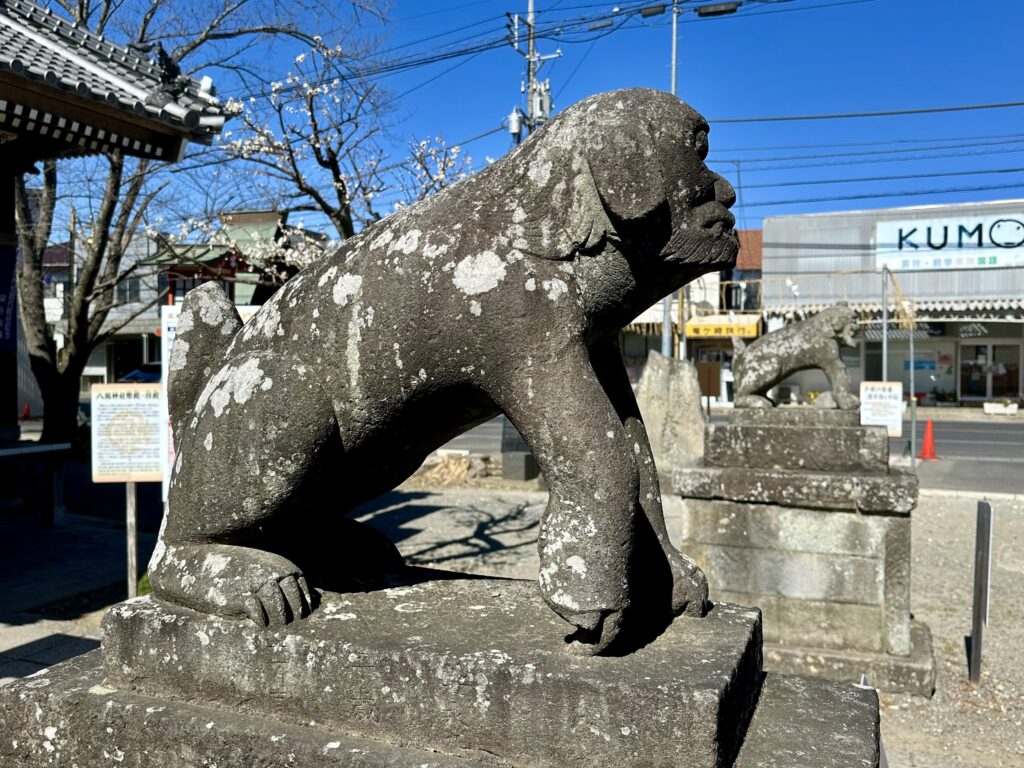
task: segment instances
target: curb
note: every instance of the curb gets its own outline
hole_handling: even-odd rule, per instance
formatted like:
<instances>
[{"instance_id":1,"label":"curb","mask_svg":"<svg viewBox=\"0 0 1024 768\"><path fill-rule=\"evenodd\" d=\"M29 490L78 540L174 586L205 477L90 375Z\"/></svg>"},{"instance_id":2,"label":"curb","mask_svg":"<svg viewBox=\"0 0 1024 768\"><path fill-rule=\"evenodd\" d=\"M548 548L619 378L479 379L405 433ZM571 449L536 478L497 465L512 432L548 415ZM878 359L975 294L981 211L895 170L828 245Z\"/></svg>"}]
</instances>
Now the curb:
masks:
<instances>
[{"instance_id":1,"label":"curb","mask_svg":"<svg viewBox=\"0 0 1024 768\"><path fill-rule=\"evenodd\" d=\"M997 501L1008 501L1013 502L1024 501L1024 494L1006 493L995 493L979 491L919 488L919 497L984 500Z\"/></svg>"}]
</instances>

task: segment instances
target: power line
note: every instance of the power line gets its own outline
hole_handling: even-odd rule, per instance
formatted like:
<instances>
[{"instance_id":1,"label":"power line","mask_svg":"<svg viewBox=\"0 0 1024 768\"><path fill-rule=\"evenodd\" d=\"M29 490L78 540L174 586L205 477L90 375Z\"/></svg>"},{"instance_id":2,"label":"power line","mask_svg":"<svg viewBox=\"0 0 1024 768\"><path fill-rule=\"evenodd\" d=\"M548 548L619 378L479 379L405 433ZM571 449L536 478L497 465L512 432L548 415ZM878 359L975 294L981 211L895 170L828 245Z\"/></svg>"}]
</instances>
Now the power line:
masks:
<instances>
[{"instance_id":1,"label":"power line","mask_svg":"<svg viewBox=\"0 0 1024 768\"><path fill-rule=\"evenodd\" d=\"M892 116L899 116L981 110L1011 108L1024 106L1024 101L969 105L964 105L898 110L807 115L771 116L710 119L708 123L723 124L799 121L869 118Z\"/></svg>"},{"instance_id":2,"label":"power line","mask_svg":"<svg viewBox=\"0 0 1024 768\"><path fill-rule=\"evenodd\" d=\"M839 160L814 163L800 163L788 165L765 167L744 167L744 172L769 172L808 168L831 167L837 166L912 162L926 160L953 158L975 157L1002 154L1012 154L1024 151L1022 147L987 150L973 152L938 153L918 156L873 158L856 160Z\"/></svg>"},{"instance_id":3,"label":"power line","mask_svg":"<svg viewBox=\"0 0 1024 768\"><path fill-rule=\"evenodd\" d=\"M995 134L968 136L942 137L936 137L925 139L894 139L879 141L834 143L826 144L797 144L745 147L718 147L713 151L722 152L769 151L778 150L821 149L872 146L879 146L903 143L938 143L945 142L1019 138L1024 139L1024 134L1020 133ZM742 162L749 162L748 158Z\"/></svg>"},{"instance_id":4,"label":"power line","mask_svg":"<svg viewBox=\"0 0 1024 768\"><path fill-rule=\"evenodd\" d=\"M1024 168L1009 168L1001 169L978 170L899 175L864 177L841 179L815 180L808 180L761 184L745 185L745 190L756 189L803 186L809 186L901 180L982 175L1012 173L1024 173Z\"/></svg>"},{"instance_id":5,"label":"power line","mask_svg":"<svg viewBox=\"0 0 1024 768\"><path fill-rule=\"evenodd\" d=\"M953 193L961 193L1013 189L1024 189L1024 182L1018 184L986 185L971 187L944 188L938 189L866 194L831 197L811 198L745 203L744 208L794 205L814 203L898 197L909 197Z\"/></svg>"},{"instance_id":6,"label":"power line","mask_svg":"<svg viewBox=\"0 0 1024 768\"><path fill-rule=\"evenodd\" d=\"M909 152L940 151L987 146L995 146L1024 143L1024 137L1016 139L1011 139L983 142L976 142L928 147L921 147L910 149L888 149L853 152L844 152L817 154L774 157L746 158L711 158L712 162L735 163L780 162L797 160L818 159L826 159L842 157L858 157L878 155L905 154Z\"/></svg>"}]
</instances>

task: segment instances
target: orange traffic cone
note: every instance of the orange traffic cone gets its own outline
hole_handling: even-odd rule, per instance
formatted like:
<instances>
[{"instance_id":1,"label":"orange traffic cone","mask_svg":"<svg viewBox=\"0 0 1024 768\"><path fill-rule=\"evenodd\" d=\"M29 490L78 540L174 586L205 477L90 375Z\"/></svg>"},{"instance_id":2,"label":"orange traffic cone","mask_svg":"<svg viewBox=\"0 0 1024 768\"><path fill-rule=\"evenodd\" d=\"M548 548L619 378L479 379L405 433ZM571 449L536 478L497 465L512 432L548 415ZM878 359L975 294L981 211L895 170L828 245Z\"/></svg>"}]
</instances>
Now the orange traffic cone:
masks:
<instances>
[{"instance_id":1,"label":"orange traffic cone","mask_svg":"<svg viewBox=\"0 0 1024 768\"><path fill-rule=\"evenodd\" d=\"M31 417L30 408L30 404L26 402L23 407L22 416L21 415L22 420L29 420Z\"/></svg>"},{"instance_id":2,"label":"orange traffic cone","mask_svg":"<svg viewBox=\"0 0 1024 768\"><path fill-rule=\"evenodd\" d=\"M929 418L926 423L923 441L921 451L917 458L924 461L935 461L939 459L936 455L932 419Z\"/></svg>"}]
</instances>

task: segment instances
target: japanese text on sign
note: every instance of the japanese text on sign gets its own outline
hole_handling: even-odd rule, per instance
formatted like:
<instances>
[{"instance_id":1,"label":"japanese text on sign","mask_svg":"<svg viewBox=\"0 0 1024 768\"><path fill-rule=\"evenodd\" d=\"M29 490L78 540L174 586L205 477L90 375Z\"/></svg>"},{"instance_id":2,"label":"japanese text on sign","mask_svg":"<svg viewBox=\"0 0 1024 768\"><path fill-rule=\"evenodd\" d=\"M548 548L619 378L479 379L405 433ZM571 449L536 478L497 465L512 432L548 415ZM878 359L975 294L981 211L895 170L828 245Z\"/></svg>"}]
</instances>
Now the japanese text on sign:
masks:
<instances>
[{"instance_id":1,"label":"japanese text on sign","mask_svg":"<svg viewBox=\"0 0 1024 768\"><path fill-rule=\"evenodd\" d=\"M903 386L901 382L862 381L860 385L860 422L862 426L883 426L887 428L889 437L901 437L903 420Z\"/></svg>"},{"instance_id":2,"label":"japanese text on sign","mask_svg":"<svg viewBox=\"0 0 1024 768\"><path fill-rule=\"evenodd\" d=\"M92 386L92 429L91 434L93 482L159 482L162 477L161 452L161 409L159 384L100 384Z\"/></svg>"}]
</instances>

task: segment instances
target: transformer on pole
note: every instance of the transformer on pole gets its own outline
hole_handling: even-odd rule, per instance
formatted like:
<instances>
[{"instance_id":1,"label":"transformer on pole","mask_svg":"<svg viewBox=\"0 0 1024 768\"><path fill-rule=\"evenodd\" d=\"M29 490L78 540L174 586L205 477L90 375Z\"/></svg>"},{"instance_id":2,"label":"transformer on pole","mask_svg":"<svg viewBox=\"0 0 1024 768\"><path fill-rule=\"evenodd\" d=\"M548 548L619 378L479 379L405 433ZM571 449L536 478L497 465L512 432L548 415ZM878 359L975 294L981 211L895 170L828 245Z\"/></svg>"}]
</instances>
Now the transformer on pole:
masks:
<instances>
[{"instance_id":1,"label":"transformer on pole","mask_svg":"<svg viewBox=\"0 0 1024 768\"><path fill-rule=\"evenodd\" d=\"M523 21L518 14L505 13L508 18L509 41L516 51L524 55L527 63L526 81L520 87L526 98L526 109L525 113L517 106L508 119L509 132L517 145L522 139L524 126L528 135L549 119L553 104L549 80L539 80L537 76L544 62L561 56L562 52L558 49L552 54L540 55L536 49L534 0L529 0L527 16ZM520 49L520 23L525 26L527 41L526 52Z\"/></svg>"}]
</instances>

